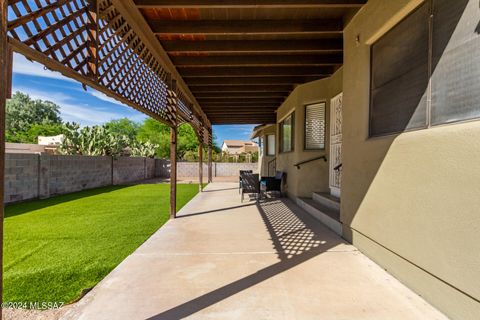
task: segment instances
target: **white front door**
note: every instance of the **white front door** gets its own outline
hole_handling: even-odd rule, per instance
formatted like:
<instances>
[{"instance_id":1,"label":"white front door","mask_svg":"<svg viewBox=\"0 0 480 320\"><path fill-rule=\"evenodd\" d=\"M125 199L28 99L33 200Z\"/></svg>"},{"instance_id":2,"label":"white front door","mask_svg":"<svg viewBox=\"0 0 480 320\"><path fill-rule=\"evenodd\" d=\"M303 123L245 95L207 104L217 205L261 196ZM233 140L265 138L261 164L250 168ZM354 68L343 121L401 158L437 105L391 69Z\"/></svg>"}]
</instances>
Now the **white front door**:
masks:
<instances>
[{"instance_id":1,"label":"white front door","mask_svg":"<svg viewBox=\"0 0 480 320\"><path fill-rule=\"evenodd\" d=\"M330 105L330 157L329 180L330 190L331 194L337 197L340 197L341 183L341 178L342 150L342 103L343 93L341 93L333 98Z\"/></svg>"}]
</instances>

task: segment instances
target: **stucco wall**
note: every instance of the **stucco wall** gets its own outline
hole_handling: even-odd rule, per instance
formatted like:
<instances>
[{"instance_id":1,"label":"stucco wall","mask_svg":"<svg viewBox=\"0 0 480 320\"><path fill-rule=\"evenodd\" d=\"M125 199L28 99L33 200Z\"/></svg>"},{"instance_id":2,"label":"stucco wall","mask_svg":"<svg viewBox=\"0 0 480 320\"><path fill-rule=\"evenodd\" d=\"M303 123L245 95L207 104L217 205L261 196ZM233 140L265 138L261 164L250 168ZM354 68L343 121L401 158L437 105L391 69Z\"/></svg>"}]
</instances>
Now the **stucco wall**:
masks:
<instances>
[{"instance_id":1,"label":"stucco wall","mask_svg":"<svg viewBox=\"0 0 480 320\"><path fill-rule=\"evenodd\" d=\"M260 156L259 154L258 167L258 171L262 177L272 176L275 174L273 164L274 163L270 164L270 175L269 172L269 163L276 158L276 155L267 155L268 150L267 149L267 135L271 135L271 134L275 135L276 143L277 145L276 125L270 125L272 126L265 127L265 129L260 130L257 137L263 137L264 144L263 147L263 154Z\"/></svg>"},{"instance_id":2,"label":"stucco wall","mask_svg":"<svg viewBox=\"0 0 480 320\"><path fill-rule=\"evenodd\" d=\"M277 123L282 120L294 110L295 114L294 151L286 153L279 153L277 156L277 170L287 172L287 178L285 190L290 197L310 197L313 191L318 191L325 192L329 190L328 172L329 168L328 163L321 160L310 162L297 169L293 164L323 155L327 155L329 161L329 132L330 128L327 119L325 150L315 150L317 151L304 150L304 139L305 105L321 102L326 102L326 119L330 118L330 100L337 95L342 92L342 86L343 72L340 68L332 77L308 83L297 87L281 106L277 111ZM277 154L279 149L279 126L277 125Z\"/></svg>"},{"instance_id":3,"label":"stucco wall","mask_svg":"<svg viewBox=\"0 0 480 320\"><path fill-rule=\"evenodd\" d=\"M394 1L370 0L345 29L343 132L343 165L341 219L344 225L344 237L352 241L354 245L453 319L477 319L480 314L480 222L479 218L480 198L480 121L475 121L438 127L368 140L369 87L370 45L418 5L421 1L398 0ZM478 6L478 1L470 1L470 5Z\"/></svg>"}]
</instances>

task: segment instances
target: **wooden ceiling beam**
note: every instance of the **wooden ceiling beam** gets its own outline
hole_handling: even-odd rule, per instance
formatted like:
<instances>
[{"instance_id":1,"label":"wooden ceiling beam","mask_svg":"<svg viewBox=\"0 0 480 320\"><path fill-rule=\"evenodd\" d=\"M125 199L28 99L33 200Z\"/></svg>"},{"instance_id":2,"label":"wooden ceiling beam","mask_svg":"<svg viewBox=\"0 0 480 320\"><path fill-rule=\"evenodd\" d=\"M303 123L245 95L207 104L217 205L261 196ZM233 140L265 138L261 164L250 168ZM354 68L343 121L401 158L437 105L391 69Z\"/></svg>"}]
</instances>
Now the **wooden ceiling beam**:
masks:
<instances>
[{"instance_id":1,"label":"wooden ceiling beam","mask_svg":"<svg viewBox=\"0 0 480 320\"><path fill-rule=\"evenodd\" d=\"M334 67L326 66L319 66L307 67L303 66L291 67L285 67L280 67L178 67L180 74L185 77L237 77L270 76L331 76L334 72Z\"/></svg>"},{"instance_id":2,"label":"wooden ceiling beam","mask_svg":"<svg viewBox=\"0 0 480 320\"><path fill-rule=\"evenodd\" d=\"M163 46L167 52L172 53L198 52L219 53L265 53L280 52L289 53L294 52L298 53L315 52L343 52L343 41L340 37L339 39L327 39L303 40L299 39L294 41L290 40L216 40L194 41L184 41L180 40L162 41Z\"/></svg>"},{"instance_id":3,"label":"wooden ceiling beam","mask_svg":"<svg viewBox=\"0 0 480 320\"><path fill-rule=\"evenodd\" d=\"M261 108L265 107L266 108L276 108L280 105L277 103L261 103L253 101L254 102L226 102L206 103L202 104L202 109L204 108L208 109L229 108L241 107L246 108L250 107Z\"/></svg>"},{"instance_id":4,"label":"wooden ceiling beam","mask_svg":"<svg viewBox=\"0 0 480 320\"><path fill-rule=\"evenodd\" d=\"M204 110L213 111L229 111L229 112L237 110L247 110L245 111L252 110L276 110L279 106L278 104L268 105L242 105L238 106L226 104L222 106L202 106Z\"/></svg>"},{"instance_id":5,"label":"wooden ceiling beam","mask_svg":"<svg viewBox=\"0 0 480 320\"><path fill-rule=\"evenodd\" d=\"M260 1L256 0L135 0L135 4L140 8L358 8L365 4L368 0L264 0Z\"/></svg>"},{"instance_id":6,"label":"wooden ceiling beam","mask_svg":"<svg viewBox=\"0 0 480 320\"><path fill-rule=\"evenodd\" d=\"M238 34L239 35L272 34L343 34L343 21L340 19L322 19L320 20L149 20L148 22L151 28L154 33L163 35L170 34L178 35L179 34L187 34L216 35L221 36Z\"/></svg>"},{"instance_id":7,"label":"wooden ceiling beam","mask_svg":"<svg viewBox=\"0 0 480 320\"><path fill-rule=\"evenodd\" d=\"M255 99L260 98L285 98L288 96L288 92L207 92L205 93L199 93L195 94L197 99L213 99L236 98L249 99L251 98Z\"/></svg>"},{"instance_id":8,"label":"wooden ceiling beam","mask_svg":"<svg viewBox=\"0 0 480 320\"><path fill-rule=\"evenodd\" d=\"M271 114L275 114L275 112L268 112L260 110L254 111L243 111L242 109L242 115L248 116L247 115L267 116L269 117L273 115ZM232 111L223 112L219 112L215 111L216 112L206 112L208 116L227 116L236 117L236 114L232 113Z\"/></svg>"},{"instance_id":9,"label":"wooden ceiling beam","mask_svg":"<svg viewBox=\"0 0 480 320\"><path fill-rule=\"evenodd\" d=\"M200 67L218 66L223 67L246 66L264 67L273 66L332 66L341 65L343 62L343 54L323 54L321 55L233 55L219 56L215 55L209 56L172 56L171 58L174 64L178 67L187 67L191 66Z\"/></svg>"},{"instance_id":10,"label":"wooden ceiling beam","mask_svg":"<svg viewBox=\"0 0 480 320\"><path fill-rule=\"evenodd\" d=\"M225 86L248 85L291 85L300 84L317 80L323 78L324 76L266 76L262 77L228 77L212 78L214 77L196 78L184 77L184 79L190 87L209 86Z\"/></svg>"},{"instance_id":11,"label":"wooden ceiling beam","mask_svg":"<svg viewBox=\"0 0 480 320\"><path fill-rule=\"evenodd\" d=\"M217 105L224 104L231 104L235 103L239 105L242 104L246 105L259 104L276 104L280 105L284 100L284 98L247 98L249 99L243 98L234 97L228 98L198 98L199 103L202 105L206 105L217 104Z\"/></svg>"},{"instance_id":12,"label":"wooden ceiling beam","mask_svg":"<svg viewBox=\"0 0 480 320\"><path fill-rule=\"evenodd\" d=\"M273 119L262 120L264 119L239 120L233 120L231 121L222 119L213 121L212 124L219 125L238 124L250 124L254 125L265 124L275 124L276 122L276 118L272 118Z\"/></svg>"},{"instance_id":13,"label":"wooden ceiling beam","mask_svg":"<svg viewBox=\"0 0 480 320\"><path fill-rule=\"evenodd\" d=\"M198 86L190 85L190 89L194 94L198 93L215 92L289 92L293 89L293 85L231 85L223 86L219 85L213 86Z\"/></svg>"}]
</instances>

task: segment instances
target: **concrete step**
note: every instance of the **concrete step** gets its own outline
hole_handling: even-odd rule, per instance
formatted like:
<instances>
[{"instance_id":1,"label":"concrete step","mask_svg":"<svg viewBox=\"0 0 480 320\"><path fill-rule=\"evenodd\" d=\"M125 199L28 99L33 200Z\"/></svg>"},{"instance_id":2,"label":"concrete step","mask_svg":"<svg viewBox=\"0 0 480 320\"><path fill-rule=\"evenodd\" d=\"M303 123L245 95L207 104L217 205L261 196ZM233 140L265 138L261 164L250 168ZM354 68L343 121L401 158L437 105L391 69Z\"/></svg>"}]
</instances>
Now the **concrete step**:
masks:
<instances>
[{"instance_id":1,"label":"concrete step","mask_svg":"<svg viewBox=\"0 0 480 320\"><path fill-rule=\"evenodd\" d=\"M334 210L340 211L340 199L328 193L320 192L314 192L312 195L312 199L322 205L330 208Z\"/></svg>"},{"instance_id":2,"label":"concrete step","mask_svg":"<svg viewBox=\"0 0 480 320\"><path fill-rule=\"evenodd\" d=\"M300 197L296 199L297 204L303 209L309 213L337 234L341 236L342 234L342 224L340 221L340 211L321 204L317 201L310 198L302 198Z\"/></svg>"}]
</instances>

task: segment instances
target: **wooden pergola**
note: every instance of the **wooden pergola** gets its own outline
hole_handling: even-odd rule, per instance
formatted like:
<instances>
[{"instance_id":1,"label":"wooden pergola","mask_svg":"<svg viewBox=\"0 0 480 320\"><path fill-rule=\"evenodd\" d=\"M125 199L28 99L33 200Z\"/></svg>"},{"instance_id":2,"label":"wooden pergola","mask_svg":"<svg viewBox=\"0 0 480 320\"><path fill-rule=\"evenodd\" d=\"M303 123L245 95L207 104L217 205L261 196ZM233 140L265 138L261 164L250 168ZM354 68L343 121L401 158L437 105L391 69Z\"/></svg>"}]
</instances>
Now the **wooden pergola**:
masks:
<instances>
[{"instance_id":1,"label":"wooden pergola","mask_svg":"<svg viewBox=\"0 0 480 320\"><path fill-rule=\"evenodd\" d=\"M120 101L171 127L171 216L176 217L176 139L178 126L186 122L193 127L199 139L199 175L201 188L203 175L202 168L203 145L208 146L208 181L212 180L212 124L267 124L276 122L276 110L296 85L330 76L343 64L343 26L367 0L88 0L0 0L1 21L0 42L0 62L2 77L0 84L0 168L4 168L5 150L5 100L11 96L12 59L14 51L53 70ZM0 217L3 221L3 191L0 200ZM3 223L0 223L0 240L3 244ZM0 183L4 184L4 169L0 174Z\"/></svg>"}]
</instances>

